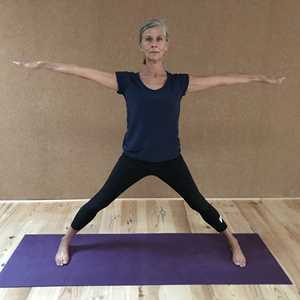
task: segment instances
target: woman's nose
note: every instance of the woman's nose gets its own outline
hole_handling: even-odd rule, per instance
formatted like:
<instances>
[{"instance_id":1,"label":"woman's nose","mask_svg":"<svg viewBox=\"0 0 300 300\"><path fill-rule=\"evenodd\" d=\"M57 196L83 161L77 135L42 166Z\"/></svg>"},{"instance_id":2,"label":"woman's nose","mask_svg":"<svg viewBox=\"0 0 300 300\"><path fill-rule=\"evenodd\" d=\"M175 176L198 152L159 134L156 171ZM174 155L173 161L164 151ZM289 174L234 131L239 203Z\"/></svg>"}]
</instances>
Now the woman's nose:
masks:
<instances>
[{"instance_id":1,"label":"woman's nose","mask_svg":"<svg viewBox=\"0 0 300 300\"><path fill-rule=\"evenodd\" d=\"M157 47L157 42L155 40L154 42L151 42L150 46L152 47L150 48Z\"/></svg>"}]
</instances>

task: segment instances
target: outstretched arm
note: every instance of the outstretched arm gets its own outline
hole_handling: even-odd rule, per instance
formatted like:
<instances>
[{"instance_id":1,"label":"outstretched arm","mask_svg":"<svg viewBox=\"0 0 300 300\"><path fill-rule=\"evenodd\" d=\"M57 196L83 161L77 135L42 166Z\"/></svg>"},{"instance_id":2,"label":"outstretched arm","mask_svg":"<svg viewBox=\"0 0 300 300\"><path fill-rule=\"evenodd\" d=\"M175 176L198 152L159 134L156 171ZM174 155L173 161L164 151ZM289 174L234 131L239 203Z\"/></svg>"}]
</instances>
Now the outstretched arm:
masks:
<instances>
[{"instance_id":1,"label":"outstretched arm","mask_svg":"<svg viewBox=\"0 0 300 300\"><path fill-rule=\"evenodd\" d=\"M93 80L101 84L106 87L116 90L118 87L115 73L110 73L97 70L88 68L81 67L73 64L67 64L59 63L44 61L22 62L18 61L13 61L14 64L22 66L33 69L40 69L42 68L64 73L69 74L75 75L86 79Z\"/></svg>"},{"instance_id":2,"label":"outstretched arm","mask_svg":"<svg viewBox=\"0 0 300 300\"><path fill-rule=\"evenodd\" d=\"M212 87L223 85L228 85L240 83L256 82L260 82L274 84L280 84L287 77L281 77L277 79L273 78L269 78L264 75L259 75L237 74L225 74L227 75L208 76L204 77L189 75L189 85L187 91L190 92L197 91L205 89Z\"/></svg>"}]
</instances>

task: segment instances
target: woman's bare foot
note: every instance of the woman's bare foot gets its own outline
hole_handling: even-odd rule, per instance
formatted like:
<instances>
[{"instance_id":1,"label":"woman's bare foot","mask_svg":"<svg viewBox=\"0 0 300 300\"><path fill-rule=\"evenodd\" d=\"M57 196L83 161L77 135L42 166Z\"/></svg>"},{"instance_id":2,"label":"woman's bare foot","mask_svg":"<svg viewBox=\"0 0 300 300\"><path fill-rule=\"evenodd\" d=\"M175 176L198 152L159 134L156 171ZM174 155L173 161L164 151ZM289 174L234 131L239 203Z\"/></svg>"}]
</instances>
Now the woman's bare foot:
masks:
<instances>
[{"instance_id":1,"label":"woman's bare foot","mask_svg":"<svg viewBox=\"0 0 300 300\"><path fill-rule=\"evenodd\" d=\"M246 265L246 259L241 249L237 240L235 240L230 246L232 253L232 259L234 263L235 264L241 267L245 267Z\"/></svg>"},{"instance_id":2,"label":"woman's bare foot","mask_svg":"<svg viewBox=\"0 0 300 300\"><path fill-rule=\"evenodd\" d=\"M56 264L59 266L61 266L68 263L69 259L69 244L68 240L64 239L64 236L61 240L60 244L58 248L58 250L55 257Z\"/></svg>"},{"instance_id":3,"label":"woman's bare foot","mask_svg":"<svg viewBox=\"0 0 300 300\"><path fill-rule=\"evenodd\" d=\"M226 230L222 231L222 234L227 238L230 248L232 252L232 259L235 265L242 266L240 267L245 267L246 265L246 259L241 249L238 241L234 235L233 235L229 229L230 228L226 228Z\"/></svg>"}]
</instances>

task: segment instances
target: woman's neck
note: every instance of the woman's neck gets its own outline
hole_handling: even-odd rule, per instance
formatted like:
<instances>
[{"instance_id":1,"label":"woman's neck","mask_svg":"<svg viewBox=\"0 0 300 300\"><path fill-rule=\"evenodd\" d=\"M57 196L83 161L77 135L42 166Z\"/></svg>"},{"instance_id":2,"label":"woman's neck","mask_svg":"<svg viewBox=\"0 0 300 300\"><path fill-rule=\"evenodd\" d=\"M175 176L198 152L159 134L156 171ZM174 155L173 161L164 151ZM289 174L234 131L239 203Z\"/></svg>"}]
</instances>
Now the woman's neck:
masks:
<instances>
[{"instance_id":1,"label":"woman's neck","mask_svg":"<svg viewBox=\"0 0 300 300\"><path fill-rule=\"evenodd\" d=\"M166 74L166 71L163 65L162 64L158 65L151 64L149 65L143 65L139 73L142 73L143 75L147 75L155 77L158 77Z\"/></svg>"}]
</instances>

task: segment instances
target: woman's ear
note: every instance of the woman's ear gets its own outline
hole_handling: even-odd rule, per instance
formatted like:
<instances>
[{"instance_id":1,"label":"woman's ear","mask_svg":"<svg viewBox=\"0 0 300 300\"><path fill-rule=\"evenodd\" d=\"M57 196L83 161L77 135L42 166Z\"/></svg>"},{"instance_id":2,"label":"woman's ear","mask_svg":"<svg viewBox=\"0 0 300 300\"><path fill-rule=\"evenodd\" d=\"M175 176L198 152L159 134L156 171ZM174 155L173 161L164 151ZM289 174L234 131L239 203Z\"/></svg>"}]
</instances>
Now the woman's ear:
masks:
<instances>
[{"instance_id":1,"label":"woman's ear","mask_svg":"<svg viewBox=\"0 0 300 300\"><path fill-rule=\"evenodd\" d=\"M139 44L139 49L142 53L143 51L141 44Z\"/></svg>"},{"instance_id":2,"label":"woman's ear","mask_svg":"<svg viewBox=\"0 0 300 300\"><path fill-rule=\"evenodd\" d=\"M170 41L168 41L167 40L166 45L167 50L169 50L170 46Z\"/></svg>"}]
</instances>

